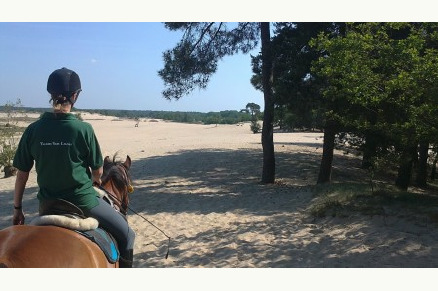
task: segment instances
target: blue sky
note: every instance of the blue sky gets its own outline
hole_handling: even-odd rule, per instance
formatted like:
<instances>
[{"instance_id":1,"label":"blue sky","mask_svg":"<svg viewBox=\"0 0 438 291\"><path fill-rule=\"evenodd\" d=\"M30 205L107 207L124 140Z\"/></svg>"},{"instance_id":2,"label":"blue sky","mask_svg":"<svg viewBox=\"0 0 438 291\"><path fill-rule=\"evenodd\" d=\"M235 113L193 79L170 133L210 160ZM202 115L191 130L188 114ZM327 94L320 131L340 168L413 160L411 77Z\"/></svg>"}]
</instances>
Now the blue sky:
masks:
<instances>
[{"instance_id":1,"label":"blue sky","mask_svg":"<svg viewBox=\"0 0 438 291\"><path fill-rule=\"evenodd\" d=\"M0 27L0 105L20 98L24 106L33 107L48 107L49 96L46 90L47 78L52 71L64 66L77 72L81 79L83 91L76 105L80 109L124 109L208 112L226 110L239 110L245 107L247 103L253 102L263 106L263 95L250 84L251 70L250 55L238 55L226 57L219 63L218 70L213 76L206 90L197 90L177 101L167 101L161 93L165 85L157 73L163 66L162 53L167 49L173 48L180 38L181 32L168 31L161 22L1 22ZM256 55L259 50L254 50L251 54Z\"/></svg>"},{"instance_id":2,"label":"blue sky","mask_svg":"<svg viewBox=\"0 0 438 291\"><path fill-rule=\"evenodd\" d=\"M178 1L166 0L147 2L141 0L107 1L75 0L74 4L66 6L64 2L48 0L22 0L4 2L0 11L0 88L0 105L20 98L26 107L49 107L46 89L47 76L55 69L67 67L76 71L81 77L83 91L76 105L79 109L122 109L188 111L202 111L241 110L251 101L264 107L262 93L254 89L249 81L252 74L249 55L228 56L221 61L206 90L197 91L177 101L168 101L160 95L165 86L157 73L163 66L162 54L165 50L173 48L180 38L181 33L166 30L162 21L339 21L437 21L436 4L428 0L407 1L391 0L384 1L378 0L359 1L339 0L291 1L225 0L207 5L203 1L195 0ZM257 49L250 54L258 54Z\"/></svg>"}]
</instances>

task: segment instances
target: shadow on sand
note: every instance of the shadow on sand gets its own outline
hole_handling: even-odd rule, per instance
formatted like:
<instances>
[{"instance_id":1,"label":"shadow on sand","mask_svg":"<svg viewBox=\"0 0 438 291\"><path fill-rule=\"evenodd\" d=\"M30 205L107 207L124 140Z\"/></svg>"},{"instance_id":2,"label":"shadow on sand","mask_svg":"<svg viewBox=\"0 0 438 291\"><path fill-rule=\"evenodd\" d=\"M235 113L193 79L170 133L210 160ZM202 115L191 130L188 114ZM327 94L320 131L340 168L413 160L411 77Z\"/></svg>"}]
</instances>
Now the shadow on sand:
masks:
<instances>
[{"instance_id":1,"label":"shadow on sand","mask_svg":"<svg viewBox=\"0 0 438 291\"><path fill-rule=\"evenodd\" d=\"M260 151L242 149L238 150L209 149L211 150L181 151L164 156L145 158L134 162L131 173L136 183L137 192L131 196L131 205L135 210L152 217L190 213L206 218L210 215L226 215L236 213L251 216L252 220L235 220L223 226L217 225L190 235L175 233L173 236L169 260L164 259L167 243L164 238L154 242L156 249L146 250L135 254L137 267L411 267L429 267L437 265L438 251L428 251L426 247L421 251L414 251L411 245L422 245L418 234L408 234L386 223L382 217L360 220L356 229L349 232L344 224L352 223L350 219L329 218L316 220L305 213L314 198L313 191L319 169L320 157L319 153L276 152L276 183L272 185L260 185L262 155ZM359 169L360 160L339 153L334 160L333 179L346 179L350 182L363 182L365 173ZM343 235L331 235L330 230ZM365 233L374 231L369 238ZM185 221L189 228L192 221Z\"/></svg>"},{"instance_id":2,"label":"shadow on sand","mask_svg":"<svg viewBox=\"0 0 438 291\"><path fill-rule=\"evenodd\" d=\"M201 213L224 212L238 210L249 212L255 215L265 215L280 212L283 204L290 200L287 195L283 195L278 203L248 203L247 199L262 199L265 194L276 194L282 189L293 195L294 192L303 192L297 188L306 188L314 184L319 161L318 155L304 154L287 154L281 153L276 155L277 167L277 183L273 185L264 185L260 184L262 156L258 151L246 150L229 151L212 149L199 151L183 151L165 156L153 157L135 161L131 169L131 174L137 184L136 188L140 193L132 194L131 201L133 207L151 214L162 212L192 212ZM178 206L173 210L172 205ZM287 179L287 184L282 182Z\"/></svg>"},{"instance_id":3,"label":"shadow on sand","mask_svg":"<svg viewBox=\"0 0 438 291\"><path fill-rule=\"evenodd\" d=\"M13 191L6 191L0 190L0 229L2 229L11 225L12 225L13 205ZM23 196L23 209L25 213L26 217L26 222L30 222L37 214L38 210L38 205L36 196L38 191L38 187L30 187L26 188ZM9 177L8 179L15 179L15 177Z\"/></svg>"}]
</instances>

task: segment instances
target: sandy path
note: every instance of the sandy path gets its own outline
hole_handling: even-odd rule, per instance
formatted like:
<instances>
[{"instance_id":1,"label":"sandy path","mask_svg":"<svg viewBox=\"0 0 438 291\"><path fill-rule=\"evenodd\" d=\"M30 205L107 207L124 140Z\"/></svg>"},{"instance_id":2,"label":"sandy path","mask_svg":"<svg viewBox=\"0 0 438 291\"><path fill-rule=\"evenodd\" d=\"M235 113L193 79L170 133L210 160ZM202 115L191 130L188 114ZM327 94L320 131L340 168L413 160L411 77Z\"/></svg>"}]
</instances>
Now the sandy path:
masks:
<instances>
[{"instance_id":1,"label":"sandy path","mask_svg":"<svg viewBox=\"0 0 438 291\"><path fill-rule=\"evenodd\" d=\"M248 125L200 125L144 120L136 128L134 121L94 115L84 113L83 118L93 125L105 155L112 155L117 151L122 158L128 153L133 160L132 175L136 192L131 195L131 207L160 228L171 237L170 254L168 260L164 258L167 248L167 238L139 216L131 214L128 219L137 234L134 253L135 267L301 267L436 267L438 263L438 229L426 221L393 217L355 215L347 218L335 218L315 219L309 216L306 210L313 198L312 189L315 182L321 154L322 133L278 133L274 134L277 166L277 183L273 185L262 185L258 183L261 177L262 153L259 134L251 134ZM14 177L0 180L0 228L8 226L11 220ZM35 173L32 171L23 202L28 221L37 214L36 193L37 189ZM336 163L351 164L351 171L357 171L358 162L339 153L335 158L334 180L341 172L336 169Z\"/></svg>"}]
</instances>

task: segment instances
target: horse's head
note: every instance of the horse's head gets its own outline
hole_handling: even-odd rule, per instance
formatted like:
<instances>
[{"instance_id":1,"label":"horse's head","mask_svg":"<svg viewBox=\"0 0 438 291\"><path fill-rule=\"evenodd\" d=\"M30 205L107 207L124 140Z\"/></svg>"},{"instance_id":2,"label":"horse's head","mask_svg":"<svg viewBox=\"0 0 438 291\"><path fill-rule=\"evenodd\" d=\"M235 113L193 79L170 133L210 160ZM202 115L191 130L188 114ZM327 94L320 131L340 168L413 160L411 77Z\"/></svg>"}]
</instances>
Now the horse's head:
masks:
<instances>
[{"instance_id":1,"label":"horse's head","mask_svg":"<svg viewBox=\"0 0 438 291\"><path fill-rule=\"evenodd\" d=\"M133 192L132 182L129 171L131 166L131 158L127 155L125 162L116 161L116 156L115 154L112 160L107 155L104 160L102 180L101 186L112 196L113 202L119 209L122 214L126 215L128 210L129 198L128 194Z\"/></svg>"}]
</instances>

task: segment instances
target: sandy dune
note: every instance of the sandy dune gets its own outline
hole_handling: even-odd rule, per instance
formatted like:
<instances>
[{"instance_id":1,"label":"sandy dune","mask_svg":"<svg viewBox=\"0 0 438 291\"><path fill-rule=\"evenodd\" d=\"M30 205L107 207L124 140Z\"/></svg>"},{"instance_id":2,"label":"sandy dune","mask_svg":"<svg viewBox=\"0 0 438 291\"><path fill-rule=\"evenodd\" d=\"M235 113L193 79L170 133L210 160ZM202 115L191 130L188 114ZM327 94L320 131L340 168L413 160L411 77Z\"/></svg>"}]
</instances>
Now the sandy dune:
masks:
<instances>
[{"instance_id":1,"label":"sandy dune","mask_svg":"<svg viewBox=\"0 0 438 291\"><path fill-rule=\"evenodd\" d=\"M435 268L438 264L438 228L421 220L386 216L368 216L356 215L346 218L332 218L314 219L306 211L314 197L312 193L320 160L322 141L322 133L278 133L274 135L277 166L277 183L273 185L260 185L262 153L260 134L251 134L249 124L237 125L208 125L184 124L143 119L137 128L134 121L83 113L84 120L92 124L105 155L112 155L117 152L122 158L128 153L133 160L132 173L135 189L131 197L131 207L171 237L169 258L165 259L168 241L164 235L139 216L130 213L129 220L137 235L134 253L135 267L142 268L158 267L261 268L301 268L376 267L389 268L420 267ZM0 229L10 225L12 213L14 178L0 178ZM32 169L23 204L28 221L37 214L36 194L37 190L35 173ZM363 174L357 169L358 161L339 152L335 159L334 180L342 174L335 166L341 161L359 176Z\"/></svg>"}]
</instances>

